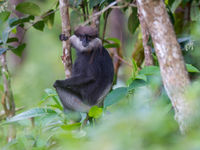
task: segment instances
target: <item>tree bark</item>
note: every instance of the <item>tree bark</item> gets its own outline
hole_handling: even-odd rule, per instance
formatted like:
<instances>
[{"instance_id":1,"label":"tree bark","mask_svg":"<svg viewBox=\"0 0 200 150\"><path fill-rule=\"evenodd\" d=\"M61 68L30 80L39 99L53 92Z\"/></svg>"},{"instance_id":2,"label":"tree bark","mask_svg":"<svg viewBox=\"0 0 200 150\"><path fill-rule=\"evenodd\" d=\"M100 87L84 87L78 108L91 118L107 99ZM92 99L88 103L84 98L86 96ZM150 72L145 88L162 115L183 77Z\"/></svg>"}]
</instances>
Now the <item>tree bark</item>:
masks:
<instances>
[{"instance_id":1,"label":"tree bark","mask_svg":"<svg viewBox=\"0 0 200 150\"><path fill-rule=\"evenodd\" d=\"M60 13L62 22L62 34L64 34L67 38L68 36L68 39L67 40L62 42L63 50L63 56L61 57L62 59L62 61L64 65L66 78L69 78L71 75L72 62L71 57L71 48L69 38L72 35L71 34L70 20L69 13L69 1L67 0L59 0L60 9Z\"/></svg>"},{"instance_id":2,"label":"tree bark","mask_svg":"<svg viewBox=\"0 0 200 150\"><path fill-rule=\"evenodd\" d=\"M141 12L140 7L138 7L138 16L140 23L142 34L143 39L144 55L145 66L149 66L153 65L153 61L152 50L150 46L148 44L149 37L149 33L146 23L145 23L143 14Z\"/></svg>"},{"instance_id":3,"label":"tree bark","mask_svg":"<svg viewBox=\"0 0 200 150\"><path fill-rule=\"evenodd\" d=\"M185 67L183 58L180 47L176 39L176 36L171 23L164 4L163 0L137 0L137 5L141 12L144 17L144 21L146 24L153 41L153 42L160 66L161 74L164 86L166 91L168 95L171 100L173 107L175 111L175 118L179 124L180 130L184 133L188 127L188 120L190 119L192 110L191 106L188 100L184 97L184 93L186 89L190 82L189 79L188 74Z\"/></svg>"}]
</instances>

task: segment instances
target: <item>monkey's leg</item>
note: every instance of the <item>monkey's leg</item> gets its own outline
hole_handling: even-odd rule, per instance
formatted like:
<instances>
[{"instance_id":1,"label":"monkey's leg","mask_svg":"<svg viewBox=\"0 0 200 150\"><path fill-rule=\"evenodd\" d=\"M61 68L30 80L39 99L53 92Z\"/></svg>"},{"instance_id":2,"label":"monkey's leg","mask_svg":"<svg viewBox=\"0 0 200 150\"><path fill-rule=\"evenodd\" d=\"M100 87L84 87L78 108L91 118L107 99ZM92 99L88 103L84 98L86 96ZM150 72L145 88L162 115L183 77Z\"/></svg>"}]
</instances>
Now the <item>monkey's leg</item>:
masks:
<instances>
[{"instance_id":1,"label":"monkey's leg","mask_svg":"<svg viewBox=\"0 0 200 150\"><path fill-rule=\"evenodd\" d=\"M70 89L69 88L55 87L59 97L65 109L66 109L82 112L88 112L90 108L91 107L85 104L81 101L81 97Z\"/></svg>"}]
</instances>

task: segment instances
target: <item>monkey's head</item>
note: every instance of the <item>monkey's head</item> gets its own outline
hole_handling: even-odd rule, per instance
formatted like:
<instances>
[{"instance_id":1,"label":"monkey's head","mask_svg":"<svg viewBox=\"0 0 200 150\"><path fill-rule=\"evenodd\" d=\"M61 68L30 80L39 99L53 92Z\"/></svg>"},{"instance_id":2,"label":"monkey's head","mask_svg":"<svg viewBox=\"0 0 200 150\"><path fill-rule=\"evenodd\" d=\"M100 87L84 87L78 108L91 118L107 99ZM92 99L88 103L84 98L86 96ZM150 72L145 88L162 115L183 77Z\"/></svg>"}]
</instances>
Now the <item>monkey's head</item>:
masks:
<instances>
[{"instance_id":1,"label":"monkey's head","mask_svg":"<svg viewBox=\"0 0 200 150\"><path fill-rule=\"evenodd\" d=\"M98 37L98 30L92 27L88 26L79 26L75 31L73 36L70 37L70 41L73 47L80 52L84 52L94 50L98 48L98 47L102 47L102 43L100 39Z\"/></svg>"}]
</instances>

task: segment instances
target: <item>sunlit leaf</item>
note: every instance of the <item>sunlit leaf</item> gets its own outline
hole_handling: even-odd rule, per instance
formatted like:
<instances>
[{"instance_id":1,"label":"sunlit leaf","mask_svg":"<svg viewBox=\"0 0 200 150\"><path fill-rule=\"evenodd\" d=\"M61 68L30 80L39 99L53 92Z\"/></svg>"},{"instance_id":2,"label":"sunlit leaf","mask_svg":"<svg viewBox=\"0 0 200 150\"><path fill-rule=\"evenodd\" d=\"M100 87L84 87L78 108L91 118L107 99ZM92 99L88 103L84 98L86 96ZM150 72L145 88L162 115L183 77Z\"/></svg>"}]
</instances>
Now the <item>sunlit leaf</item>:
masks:
<instances>
[{"instance_id":1,"label":"sunlit leaf","mask_svg":"<svg viewBox=\"0 0 200 150\"><path fill-rule=\"evenodd\" d=\"M100 117L101 117L103 110L103 109L96 106L93 106L89 111L88 115L91 117L95 118L96 119Z\"/></svg>"},{"instance_id":2,"label":"sunlit leaf","mask_svg":"<svg viewBox=\"0 0 200 150\"><path fill-rule=\"evenodd\" d=\"M186 67L188 72L199 73L200 71L199 69L195 67L190 64L186 64Z\"/></svg>"},{"instance_id":3,"label":"sunlit leaf","mask_svg":"<svg viewBox=\"0 0 200 150\"><path fill-rule=\"evenodd\" d=\"M81 124L82 123L75 123L73 124L65 125L61 125L61 128L65 130L75 130L80 128Z\"/></svg>"},{"instance_id":4,"label":"sunlit leaf","mask_svg":"<svg viewBox=\"0 0 200 150\"><path fill-rule=\"evenodd\" d=\"M0 13L0 21L4 22L5 21L9 18L10 14L10 12L8 11L4 11Z\"/></svg>"}]
</instances>

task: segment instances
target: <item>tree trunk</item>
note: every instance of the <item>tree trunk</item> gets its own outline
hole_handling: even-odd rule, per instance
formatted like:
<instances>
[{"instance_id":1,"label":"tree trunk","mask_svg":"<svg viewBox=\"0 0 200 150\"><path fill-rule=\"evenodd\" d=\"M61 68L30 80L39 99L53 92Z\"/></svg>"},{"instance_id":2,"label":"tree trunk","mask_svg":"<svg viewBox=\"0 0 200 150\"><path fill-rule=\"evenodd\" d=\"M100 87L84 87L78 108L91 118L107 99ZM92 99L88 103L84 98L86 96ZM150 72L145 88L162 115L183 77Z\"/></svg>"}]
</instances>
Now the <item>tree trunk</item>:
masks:
<instances>
[{"instance_id":1,"label":"tree trunk","mask_svg":"<svg viewBox=\"0 0 200 150\"><path fill-rule=\"evenodd\" d=\"M164 86L167 93L171 101L175 111L175 118L179 124L181 132L183 132L187 129L188 125L188 120L190 119L192 110L191 106L187 100L185 99L184 94L186 88L190 83L189 79L188 74L185 67L183 58L180 47L176 39L176 35L175 34L164 4L163 0L137 0L137 4L138 8L144 17L144 21L146 24L149 32L152 38L156 53L160 66L161 74Z\"/></svg>"},{"instance_id":2,"label":"tree trunk","mask_svg":"<svg viewBox=\"0 0 200 150\"><path fill-rule=\"evenodd\" d=\"M62 22L62 34L64 34L67 38L68 36L68 39L67 40L62 42L63 48L63 53L62 60L64 65L66 78L69 78L71 75L72 62L71 57L71 48L69 39L70 35L71 35L70 18L69 17L69 1L67 0L59 0L60 9L60 13Z\"/></svg>"}]
</instances>

